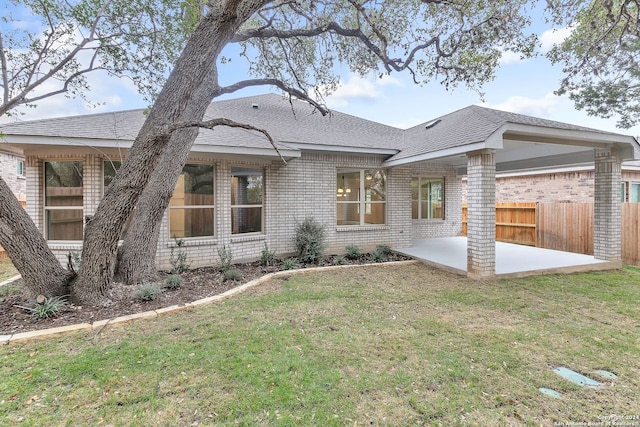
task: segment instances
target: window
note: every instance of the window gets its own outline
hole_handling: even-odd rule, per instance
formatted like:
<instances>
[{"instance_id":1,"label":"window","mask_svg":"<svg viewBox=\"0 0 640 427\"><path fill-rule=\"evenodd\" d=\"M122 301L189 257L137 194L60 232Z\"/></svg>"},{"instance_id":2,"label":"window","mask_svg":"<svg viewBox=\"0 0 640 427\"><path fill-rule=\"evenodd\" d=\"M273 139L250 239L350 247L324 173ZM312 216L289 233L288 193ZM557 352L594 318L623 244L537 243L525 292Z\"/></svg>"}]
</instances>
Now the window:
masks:
<instances>
[{"instance_id":1,"label":"window","mask_svg":"<svg viewBox=\"0 0 640 427\"><path fill-rule=\"evenodd\" d=\"M24 176L24 161L18 160L16 163L16 174L19 176Z\"/></svg>"},{"instance_id":2,"label":"window","mask_svg":"<svg viewBox=\"0 0 640 427\"><path fill-rule=\"evenodd\" d=\"M104 195L104 192L114 178L117 172L121 166L121 161L112 161L108 160L104 161L103 170L103 190L102 194Z\"/></svg>"},{"instance_id":3,"label":"window","mask_svg":"<svg viewBox=\"0 0 640 427\"><path fill-rule=\"evenodd\" d=\"M62 162L45 162L45 235L48 240L82 240L83 236L83 163L79 161L66 161Z\"/></svg>"},{"instance_id":4,"label":"window","mask_svg":"<svg viewBox=\"0 0 640 427\"><path fill-rule=\"evenodd\" d=\"M412 179L411 185L412 195L412 219L444 219L443 186L443 178L429 178L417 177Z\"/></svg>"},{"instance_id":5,"label":"window","mask_svg":"<svg viewBox=\"0 0 640 427\"><path fill-rule=\"evenodd\" d=\"M231 208L232 230L233 234L252 233L263 232L263 173L262 169L258 169L239 167L232 167L231 172Z\"/></svg>"},{"instance_id":6,"label":"window","mask_svg":"<svg viewBox=\"0 0 640 427\"><path fill-rule=\"evenodd\" d=\"M386 224L386 170L337 170L336 181L336 197L337 225L373 225Z\"/></svg>"},{"instance_id":7,"label":"window","mask_svg":"<svg viewBox=\"0 0 640 427\"><path fill-rule=\"evenodd\" d=\"M169 212L169 229L170 237L175 238L214 236L214 191L213 166L189 164L184 166L183 171L179 177L175 187L173 195L170 201Z\"/></svg>"},{"instance_id":8,"label":"window","mask_svg":"<svg viewBox=\"0 0 640 427\"><path fill-rule=\"evenodd\" d=\"M640 183L630 183L629 198L629 202L640 202Z\"/></svg>"},{"instance_id":9,"label":"window","mask_svg":"<svg viewBox=\"0 0 640 427\"><path fill-rule=\"evenodd\" d=\"M626 202L626 182L622 182L621 185L621 202Z\"/></svg>"}]
</instances>

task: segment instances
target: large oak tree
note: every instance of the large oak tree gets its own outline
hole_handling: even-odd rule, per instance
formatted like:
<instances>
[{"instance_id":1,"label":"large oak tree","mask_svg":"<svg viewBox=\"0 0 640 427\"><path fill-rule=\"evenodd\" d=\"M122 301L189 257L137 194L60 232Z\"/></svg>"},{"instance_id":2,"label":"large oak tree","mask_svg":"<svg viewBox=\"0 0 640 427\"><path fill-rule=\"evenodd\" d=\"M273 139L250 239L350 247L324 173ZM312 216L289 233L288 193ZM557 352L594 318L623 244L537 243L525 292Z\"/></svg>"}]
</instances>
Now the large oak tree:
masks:
<instances>
[{"instance_id":1,"label":"large oak tree","mask_svg":"<svg viewBox=\"0 0 640 427\"><path fill-rule=\"evenodd\" d=\"M111 183L94 215L87 220L83 245L83 262L76 278L64 271L59 273L69 285L73 298L85 303L103 303L115 268L117 243L124 224L137 205L134 229L150 231L156 226L170 196L165 188L172 188L184 164L199 127L214 128L219 125L251 128L251 124L233 123L223 117L202 123L205 109L216 96L256 85L276 86L285 92L313 103L323 112L323 106L314 100L334 90L339 80L336 70L339 64L345 64L359 74L399 72L409 73L417 84L438 80L448 87L461 83L475 89L491 78L503 51L514 51L526 56L533 51L534 37L522 33L528 22L524 1L508 0L452 1L430 0L306 0L302 1L222 0L198 6L197 24L162 89L157 96L142 128L120 169ZM240 55L249 65L248 77L230 85L221 85L218 78L228 61L237 59L226 56L225 47L238 44ZM38 232L33 228L19 231L13 217L0 213L0 244ZM126 266L127 251L148 263L156 247L129 246L125 240L125 249L119 260ZM43 288L34 286L44 273L39 271L34 278L25 278L28 286L48 296L57 293L62 286L51 283ZM18 270L29 269L34 255L27 255ZM19 256L20 247L6 247L12 259ZM149 205L151 199L161 200L161 204ZM13 213L17 206L6 206ZM40 250L46 252L46 241Z\"/></svg>"}]
</instances>

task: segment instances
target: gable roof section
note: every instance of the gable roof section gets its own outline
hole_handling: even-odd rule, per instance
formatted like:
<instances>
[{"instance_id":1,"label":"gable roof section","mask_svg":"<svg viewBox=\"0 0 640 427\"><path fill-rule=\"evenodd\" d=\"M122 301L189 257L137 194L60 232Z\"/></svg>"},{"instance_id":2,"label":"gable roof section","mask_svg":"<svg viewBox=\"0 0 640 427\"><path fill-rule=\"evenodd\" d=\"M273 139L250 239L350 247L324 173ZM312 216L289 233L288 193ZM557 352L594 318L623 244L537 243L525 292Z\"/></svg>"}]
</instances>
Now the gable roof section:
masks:
<instances>
[{"instance_id":1,"label":"gable roof section","mask_svg":"<svg viewBox=\"0 0 640 427\"><path fill-rule=\"evenodd\" d=\"M222 117L267 130L280 150L284 150L290 157L297 157L301 148L327 151L344 151L378 153L387 156L397 153L402 139L402 130L339 112L334 112L325 117L307 103L272 94L212 102L206 113L204 120ZM59 145L108 146L130 147L145 119L144 110L139 110L66 117L13 123L0 126L0 130L5 134L5 139L15 143ZM214 130L202 129L194 144L193 151L240 153L252 151L254 155L259 154L256 150L273 150L264 135L254 131L220 126Z\"/></svg>"},{"instance_id":2,"label":"gable roof section","mask_svg":"<svg viewBox=\"0 0 640 427\"><path fill-rule=\"evenodd\" d=\"M405 130L403 150L389 159L385 163L389 166L445 157L485 148L503 148L503 135L511 133L521 133L544 134L543 129L560 136L564 133L567 138L574 137L578 134L590 134L592 140L628 138L622 135L570 124L519 114L513 113L472 105Z\"/></svg>"},{"instance_id":3,"label":"gable roof section","mask_svg":"<svg viewBox=\"0 0 640 427\"><path fill-rule=\"evenodd\" d=\"M593 149L618 146L625 159L634 159L634 149L640 149L637 141L632 137L570 124L476 106L470 106L405 130L400 129L339 112L333 112L325 117L305 102L274 94L267 94L212 102L205 115L204 120L223 117L268 131L285 158L298 158L303 150L376 154L386 158L384 165L389 167L421 161L435 161L449 164L462 174L466 172L466 153L487 148L497 149L496 161L501 170L511 170L593 162ZM49 147L105 147L125 149L130 147L145 119L144 109L31 121L1 125L0 129L6 142L34 152ZM262 133L236 128L218 127L213 130L201 129L193 148L193 152L277 157L275 152Z\"/></svg>"}]
</instances>

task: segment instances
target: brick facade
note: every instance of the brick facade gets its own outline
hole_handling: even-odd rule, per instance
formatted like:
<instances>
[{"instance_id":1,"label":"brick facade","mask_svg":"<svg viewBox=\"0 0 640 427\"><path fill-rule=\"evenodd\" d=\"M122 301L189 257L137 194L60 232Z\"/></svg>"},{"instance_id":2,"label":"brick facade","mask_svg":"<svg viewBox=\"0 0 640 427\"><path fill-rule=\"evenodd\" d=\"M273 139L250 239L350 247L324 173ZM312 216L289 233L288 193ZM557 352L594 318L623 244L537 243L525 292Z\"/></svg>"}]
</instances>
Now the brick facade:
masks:
<instances>
[{"instance_id":1,"label":"brick facade","mask_svg":"<svg viewBox=\"0 0 640 427\"><path fill-rule=\"evenodd\" d=\"M495 177L496 167L494 150L484 150L467 154L468 188L467 271L469 277L478 278L487 278L495 275L495 243L496 239L495 228Z\"/></svg>"},{"instance_id":2,"label":"brick facade","mask_svg":"<svg viewBox=\"0 0 640 427\"><path fill-rule=\"evenodd\" d=\"M205 163L214 165L215 210L214 221L215 236L204 238L187 238L180 250L186 251L192 267L214 265L219 261L218 249L225 245L231 249L234 261L258 260L265 245L279 256L286 256L292 253L296 224L311 216L324 226L328 253L343 253L347 245L356 244L363 250L370 250L381 243L394 248L410 247L414 238L437 237L458 235L461 230L461 181L452 168L445 165L419 163L409 166L386 169L386 221L385 225L337 226L336 211L337 171L342 168L357 169L380 169L384 158L380 156L303 152L302 157L290 161L285 166L281 161L249 162L241 160L217 159L192 157L187 163ZM45 161L80 160L84 162L83 192L84 216L92 215L98 205L102 192L103 173L102 168L104 158L90 154L80 157L27 157L28 189L28 211L38 227L44 232L43 165ZM263 233L232 234L230 205L231 195L231 168L235 166L262 168L264 172ZM411 220L411 179L415 176L444 178L445 219ZM159 269L169 269L171 252L177 250L175 241L169 235L169 215L165 214L161 226L158 248L157 265ZM81 249L81 241L50 242L52 249L61 262L66 263L67 252Z\"/></svg>"},{"instance_id":3,"label":"brick facade","mask_svg":"<svg viewBox=\"0 0 640 427\"><path fill-rule=\"evenodd\" d=\"M20 196L26 194L26 177L24 171L22 175L18 175L18 163L21 162L24 166L24 156L9 152L0 151L0 175L15 194Z\"/></svg>"},{"instance_id":4,"label":"brick facade","mask_svg":"<svg viewBox=\"0 0 640 427\"><path fill-rule=\"evenodd\" d=\"M615 150L596 150L595 157L594 232L594 257L610 261L621 261L621 206L620 202L621 162Z\"/></svg>"}]
</instances>

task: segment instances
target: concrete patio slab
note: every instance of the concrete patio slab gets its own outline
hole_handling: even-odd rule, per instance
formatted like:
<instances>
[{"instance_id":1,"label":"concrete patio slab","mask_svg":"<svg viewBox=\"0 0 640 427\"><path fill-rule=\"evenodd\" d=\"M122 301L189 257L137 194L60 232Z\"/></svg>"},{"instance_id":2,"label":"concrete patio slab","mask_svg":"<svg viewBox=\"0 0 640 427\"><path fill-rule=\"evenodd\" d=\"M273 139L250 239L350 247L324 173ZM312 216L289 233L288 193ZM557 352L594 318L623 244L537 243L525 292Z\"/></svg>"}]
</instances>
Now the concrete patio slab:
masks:
<instances>
[{"instance_id":1,"label":"concrete patio slab","mask_svg":"<svg viewBox=\"0 0 640 427\"><path fill-rule=\"evenodd\" d=\"M538 274L561 273L568 273L582 271L603 270L615 268L619 268L622 264L595 259L593 256L501 242L496 242L496 277L515 277ZM431 265L460 274L467 275L467 238L463 236L414 240L412 247L399 249L396 251L416 258Z\"/></svg>"}]
</instances>

